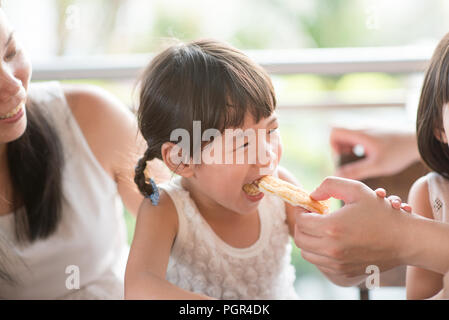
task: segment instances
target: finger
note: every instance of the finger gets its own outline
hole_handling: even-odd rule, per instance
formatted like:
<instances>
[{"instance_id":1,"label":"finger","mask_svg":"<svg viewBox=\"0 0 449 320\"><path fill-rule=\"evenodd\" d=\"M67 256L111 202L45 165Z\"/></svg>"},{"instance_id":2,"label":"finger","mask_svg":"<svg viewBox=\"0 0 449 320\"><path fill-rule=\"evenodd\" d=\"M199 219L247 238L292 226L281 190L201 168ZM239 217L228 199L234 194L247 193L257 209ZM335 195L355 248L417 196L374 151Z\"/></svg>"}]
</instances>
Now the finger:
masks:
<instances>
[{"instance_id":1,"label":"finger","mask_svg":"<svg viewBox=\"0 0 449 320\"><path fill-rule=\"evenodd\" d=\"M302 258L318 267L322 272L329 274L336 275L340 275L344 273L339 264L337 261L331 258L324 256L322 256L306 250L301 250L301 254Z\"/></svg>"},{"instance_id":2,"label":"finger","mask_svg":"<svg viewBox=\"0 0 449 320\"><path fill-rule=\"evenodd\" d=\"M324 226L326 220L325 217L327 216L316 213L303 212L295 214L295 235L297 231L298 232L303 233L309 236L319 237L324 235L323 225Z\"/></svg>"},{"instance_id":3,"label":"finger","mask_svg":"<svg viewBox=\"0 0 449 320\"><path fill-rule=\"evenodd\" d=\"M305 233L301 231L298 225L295 225L294 236L294 241L297 247L304 250L315 252L319 252L324 246L324 248L328 247L324 244L324 238L319 236L316 236Z\"/></svg>"},{"instance_id":4,"label":"finger","mask_svg":"<svg viewBox=\"0 0 449 320\"><path fill-rule=\"evenodd\" d=\"M342 178L329 176L323 181L320 186L315 189L310 195L311 198L318 201L323 200L329 199L331 197L338 199L343 200L346 204L354 202L361 198L364 195L361 193L367 190L371 190L367 186L360 182L353 180Z\"/></svg>"},{"instance_id":5,"label":"finger","mask_svg":"<svg viewBox=\"0 0 449 320\"><path fill-rule=\"evenodd\" d=\"M401 205L401 209L405 210L406 212L410 213L412 212L412 208L409 204L405 203L402 203Z\"/></svg>"},{"instance_id":6,"label":"finger","mask_svg":"<svg viewBox=\"0 0 449 320\"><path fill-rule=\"evenodd\" d=\"M381 198L385 198L386 196L386 190L382 188L377 188L375 191L376 195Z\"/></svg>"},{"instance_id":7,"label":"finger","mask_svg":"<svg viewBox=\"0 0 449 320\"><path fill-rule=\"evenodd\" d=\"M387 198L390 202L393 208L398 209L400 209L402 202L401 198L397 196L393 195Z\"/></svg>"}]
</instances>

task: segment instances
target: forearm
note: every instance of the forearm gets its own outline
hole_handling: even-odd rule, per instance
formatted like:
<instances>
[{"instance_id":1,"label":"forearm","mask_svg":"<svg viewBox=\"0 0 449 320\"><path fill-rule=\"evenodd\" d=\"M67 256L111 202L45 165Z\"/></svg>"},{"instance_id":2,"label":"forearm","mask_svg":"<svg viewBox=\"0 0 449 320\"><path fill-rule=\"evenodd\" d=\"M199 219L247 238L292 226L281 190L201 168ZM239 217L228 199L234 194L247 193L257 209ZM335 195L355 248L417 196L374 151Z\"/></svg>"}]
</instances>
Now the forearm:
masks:
<instances>
[{"instance_id":1,"label":"forearm","mask_svg":"<svg viewBox=\"0 0 449 320\"><path fill-rule=\"evenodd\" d=\"M449 224L445 223L439 222L416 215L411 215L407 220L403 230L405 231L399 252L403 253L400 258L402 264L415 266L442 274L444 274L449 271L449 254L445 254L449 252Z\"/></svg>"},{"instance_id":2,"label":"forearm","mask_svg":"<svg viewBox=\"0 0 449 320\"><path fill-rule=\"evenodd\" d=\"M147 272L143 272L138 275L135 275L127 281L125 279L125 299L136 300L140 300L144 299L151 300L207 300L212 298L204 295L193 293L178 287L165 280L158 277Z\"/></svg>"}]
</instances>

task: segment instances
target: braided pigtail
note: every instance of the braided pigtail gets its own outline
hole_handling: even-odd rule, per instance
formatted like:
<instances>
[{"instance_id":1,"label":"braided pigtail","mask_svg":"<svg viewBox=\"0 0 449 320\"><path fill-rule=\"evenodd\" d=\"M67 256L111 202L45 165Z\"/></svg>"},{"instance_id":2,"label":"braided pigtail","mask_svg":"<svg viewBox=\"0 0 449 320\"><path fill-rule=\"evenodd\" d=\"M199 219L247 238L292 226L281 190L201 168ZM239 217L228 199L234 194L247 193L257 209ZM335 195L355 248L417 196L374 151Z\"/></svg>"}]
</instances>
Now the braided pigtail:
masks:
<instances>
[{"instance_id":1,"label":"braided pigtail","mask_svg":"<svg viewBox=\"0 0 449 320\"><path fill-rule=\"evenodd\" d=\"M149 176L147 168L147 162L155 158L152 154L151 149L148 148L145 152L143 157L139 160L135 169L135 174L134 181L138 187L140 191L145 198L150 198L152 205L158 205L159 201L159 191L157 186L154 180Z\"/></svg>"}]
</instances>

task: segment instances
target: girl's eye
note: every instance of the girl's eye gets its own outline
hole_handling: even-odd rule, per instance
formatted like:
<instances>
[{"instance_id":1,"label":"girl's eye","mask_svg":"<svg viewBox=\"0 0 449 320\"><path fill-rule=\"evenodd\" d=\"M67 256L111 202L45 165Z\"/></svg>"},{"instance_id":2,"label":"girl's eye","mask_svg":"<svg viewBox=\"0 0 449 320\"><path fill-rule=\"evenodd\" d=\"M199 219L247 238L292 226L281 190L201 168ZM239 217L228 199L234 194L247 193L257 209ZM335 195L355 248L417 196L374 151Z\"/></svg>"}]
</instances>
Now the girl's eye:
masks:
<instances>
[{"instance_id":1,"label":"girl's eye","mask_svg":"<svg viewBox=\"0 0 449 320\"><path fill-rule=\"evenodd\" d=\"M15 57L17 53L16 49L14 49L6 55L5 58L6 61L9 61Z\"/></svg>"},{"instance_id":2,"label":"girl's eye","mask_svg":"<svg viewBox=\"0 0 449 320\"><path fill-rule=\"evenodd\" d=\"M234 151L244 148L245 148L250 144L247 142L242 145L236 148Z\"/></svg>"},{"instance_id":3,"label":"girl's eye","mask_svg":"<svg viewBox=\"0 0 449 320\"><path fill-rule=\"evenodd\" d=\"M271 129L267 132L270 134L271 134L277 131L278 129L278 127L277 127L273 129Z\"/></svg>"}]
</instances>

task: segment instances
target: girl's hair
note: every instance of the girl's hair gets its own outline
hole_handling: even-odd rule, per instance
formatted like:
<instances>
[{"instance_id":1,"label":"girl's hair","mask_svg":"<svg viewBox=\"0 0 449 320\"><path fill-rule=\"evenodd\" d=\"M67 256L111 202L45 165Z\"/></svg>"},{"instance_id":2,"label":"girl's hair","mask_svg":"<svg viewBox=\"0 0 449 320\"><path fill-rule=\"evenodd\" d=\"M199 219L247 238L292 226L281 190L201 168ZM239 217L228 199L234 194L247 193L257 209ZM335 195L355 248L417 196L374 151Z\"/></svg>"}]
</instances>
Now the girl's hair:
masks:
<instances>
[{"instance_id":1,"label":"girl's hair","mask_svg":"<svg viewBox=\"0 0 449 320\"><path fill-rule=\"evenodd\" d=\"M444 133L443 120L443 108L449 101L449 32L439 43L432 57L426 72L420 98L417 117L417 139L419 151L422 158L428 167L434 171L449 179L449 148L442 138Z\"/></svg>"},{"instance_id":2,"label":"girl's hair","mask_svg":"<svg viewBox=\"0 0 449 320\"><path fill-rule=\"evenodd\" d=\"M146 162L156 158L162 160L161 147L165 142L169 142L172 131L179 128L187 130L191 138L191 147L193 143L193 121L201 121L201 134L208 129L218 129L221 133L227 128L237 128L243 125L245 115L249 112L256 122L271 115L276 106L276 101L273 86L267 73L240 51L226 44L213 40L200 40L185 44L181 43L172 46L162 52L155 57L146 69L140 82L140 97L138 113L139 128L148 145L147 149L143 156L138 162L135 172L135 181L143 195L149 196L153 191L151 184L145 183L144 171L146 167ZM201 150L193 150L194 153Z\"/></svg>"}]
</instances>

